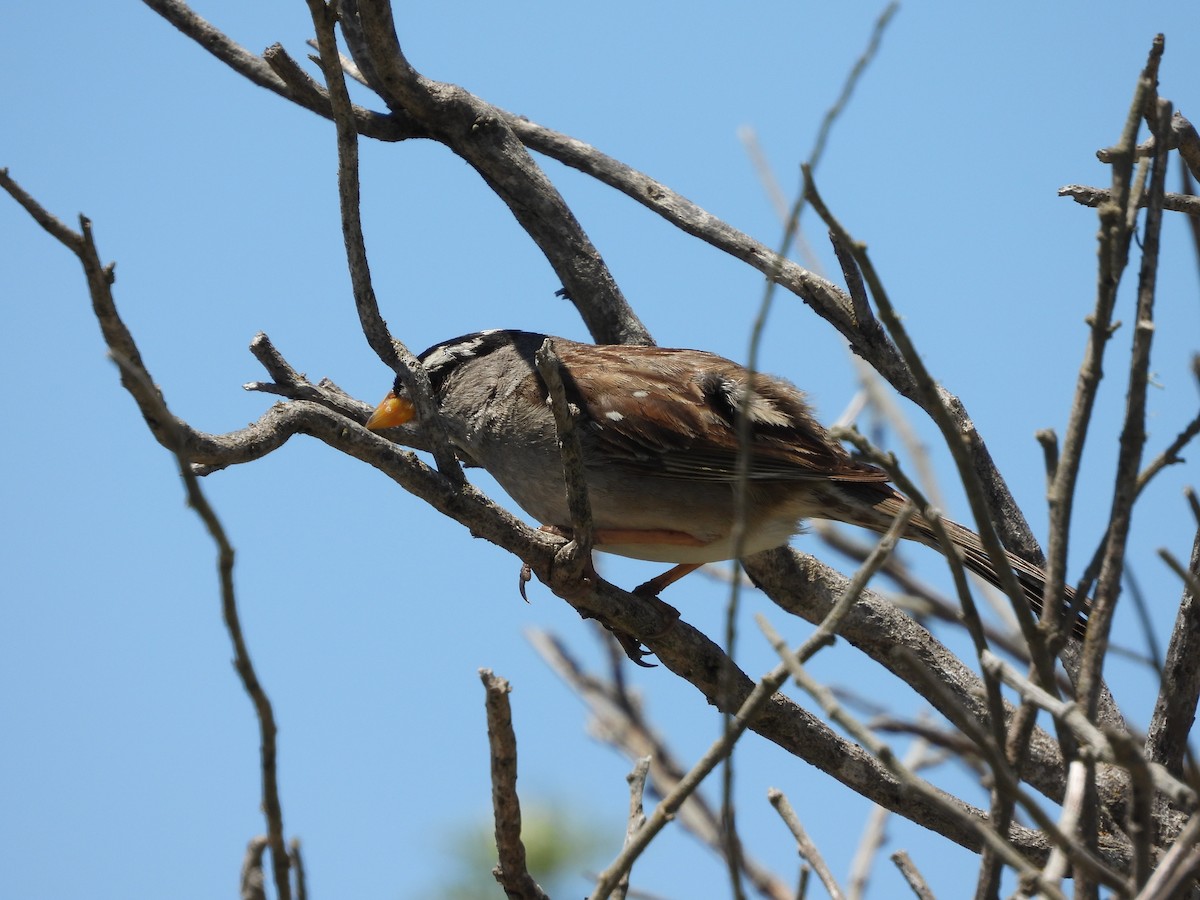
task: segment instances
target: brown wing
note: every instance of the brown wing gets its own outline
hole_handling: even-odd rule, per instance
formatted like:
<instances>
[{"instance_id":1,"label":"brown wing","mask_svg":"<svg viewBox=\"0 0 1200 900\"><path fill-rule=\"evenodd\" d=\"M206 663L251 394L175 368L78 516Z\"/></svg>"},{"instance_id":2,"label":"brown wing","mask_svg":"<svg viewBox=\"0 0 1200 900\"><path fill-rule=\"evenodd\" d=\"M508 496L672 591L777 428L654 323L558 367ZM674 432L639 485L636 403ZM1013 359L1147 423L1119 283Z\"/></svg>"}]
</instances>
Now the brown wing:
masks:
<instances>
[{"instance_id":1,"label":"brown wing","mask_svg":"<svg viewBox=\"0 0 1200 900\"><path fill-rule=\"evenodd\" d=\"M610 345L594 346L561 341L556 345L573 397L587 412L592 424L589 439L603 444L606 453L623 464L683 478L734 480L739 448L737 425L739 407L749 392L750 447L752 451L750 477L757 480L825 480L880 483L889 479L882 469L856 461L815 421L801 392L782 379L751 373L730 360L700 351Z\"/></svg>"}]
</instances>

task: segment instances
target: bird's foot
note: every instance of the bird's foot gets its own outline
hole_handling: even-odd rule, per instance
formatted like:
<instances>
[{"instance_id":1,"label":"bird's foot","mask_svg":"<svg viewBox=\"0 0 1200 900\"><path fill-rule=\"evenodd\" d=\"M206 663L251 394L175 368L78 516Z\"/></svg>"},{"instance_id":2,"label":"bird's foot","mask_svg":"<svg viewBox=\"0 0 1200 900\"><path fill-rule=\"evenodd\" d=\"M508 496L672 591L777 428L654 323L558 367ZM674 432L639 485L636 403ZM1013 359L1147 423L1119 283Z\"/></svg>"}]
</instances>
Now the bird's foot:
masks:
<instances>
[{"instance_id":1,"label":"bird's foot","mask_svg":"<svg viewBox=\"0 0 1200 900\"><path fill-rule=\"evenodd\" d=\"M701 564L679 564L660 575L634 588L631 592L647 602L656 605L666 624L646 639L653 641L668 633L681 616L678 610L658 597L659 593L670 585L699 568ZM652 654L644 646L640 639L602 619L597 619L611 633L631 661L640 667L654 667L653 663L644 662L645 657ZM663 532L635 532L607 529L596 531L597 543L627 542L632 534L662 536ZM560 526L542 524L538 530L569 540L573 537L571 529ZM520 586L521 594L525 598L525 585L532 579L528 565L522 567ZM588 580L599 577L589 559L585 564L583 579ZM682 535L675 538L671 543L690 544L696 540L689 535L685 541Z\"/></svg>"},{"instance_id":2,"label":"bird's foot","mask_svg":"<svg viewBox=\"0 0 1200 900\"><path fill-rule=\"evenodd\" d=\"M657 667L655 663L644 662L646 656L653 655L651 651L645 648L641 641L632 635L603 622L605 627L618 643L630 661L636 665L645 668L652 668Z\"/></svg>"},{"instance_id":3,"label":"bird's foot","mask_svg":"<svg viewBox=\"0 0 1200 900\"><path fill-rule=\"evenodd\" d=\"M631 592L645 601L654 605L667 623L653 633L646 636L646 640L653 641L665 636L680 618L679 610L658 598L655 579L636 588ZM641 667L653 667L653 664L644 662L644 657L650 655L651 651L645 649L642 641L630 634L605 623L606 626L615 637L630 660Z\"/></svg>"}]
</instances>

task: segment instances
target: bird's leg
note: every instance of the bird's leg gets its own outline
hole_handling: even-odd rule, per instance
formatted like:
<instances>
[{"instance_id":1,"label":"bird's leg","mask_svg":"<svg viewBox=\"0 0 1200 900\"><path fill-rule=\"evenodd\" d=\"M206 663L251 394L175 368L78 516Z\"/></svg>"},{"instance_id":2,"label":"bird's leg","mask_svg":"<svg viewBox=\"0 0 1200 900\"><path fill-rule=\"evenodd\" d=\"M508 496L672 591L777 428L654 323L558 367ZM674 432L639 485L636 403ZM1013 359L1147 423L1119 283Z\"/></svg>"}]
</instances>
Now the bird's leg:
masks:
<instances>
[{"instance_id":1,"label":"bird's leg","mask_svg":"<svg viewBox=\"0 0 1200 900\"><path fill-rule=\"evenodd\" d=\"M640 596L656 596L663 590L702 566L702 563L685 563L677 565L665 572L634 588L632 592Z\"/></svg>"},{"instance_id":2,"label":"bird's leg","mask_svg":"<svg viewBox=\"0 0 1200 900\"><path fill-rule=\"evenodd\" d=\"M671 544L677 546L703 546L705 541L685 532L662 530L598 528L593 531L594 544L601 546L605 544ZM686 563L677 565L660 575L634 588L631 592L641 597L658 600L658 593L697 569L703 564ZM541 525L539 530L561 537L570 539L572 533L570 529L554 525ZM659 600L675 619L679 617L678 611Z\"/></svg>"},{"instance_id":3,"label":"bird's leg","mask_svg":"<svg viewBox=\"0 0 1200 900\"><path fill-rule=\"evenodd\" d=\"M678 546L702 546L705 542L691 534L676 531L600 528L593 531L594 544L670 544ZM658 597L659 592L699 568L701 564L679 564L660 575L634 588L632 593L658 606L660 611L668 620L668 625L648 637L652 640L666 634L680 617L678 610ZM603 621L604 626L612 633L631 661L640 666L652 667L642 659L648 654L636 637ZM568 539L572 537L571 529L555 525L541 525L538 530ZM589 564L589 575L596 575L594 568Z\"/></svg>"}]
</instances>

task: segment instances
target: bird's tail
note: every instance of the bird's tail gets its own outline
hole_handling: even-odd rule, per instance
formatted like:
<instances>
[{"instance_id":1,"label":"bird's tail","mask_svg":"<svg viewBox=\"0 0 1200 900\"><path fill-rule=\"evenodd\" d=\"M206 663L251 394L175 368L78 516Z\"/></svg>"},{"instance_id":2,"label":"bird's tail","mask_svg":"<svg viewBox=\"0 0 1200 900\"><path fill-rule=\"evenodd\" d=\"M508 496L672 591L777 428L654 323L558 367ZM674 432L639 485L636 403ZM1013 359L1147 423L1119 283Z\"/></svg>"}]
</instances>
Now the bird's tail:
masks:
<instances>
[{"instance_id":1,"label":"bird's tail","mask_svg":"<svg viewBox=\"0 0 1200 900\"><path fill-rule=\"evenodd\" d=\"M907 500L884 484L841 484L837 487L843 492L861 500L868 500L878 517L868 515L856 520L850 517L846 520L884 533ZM952 543L961 550L963 563L965 567L995 587L1002 588L1001 580L979 536L973 530L943 517L941 522ZM1041 568L1007 551L1006 558L1022 590L1025 600L1036 614L1041 615L1046 576ZM943 553L941 544L931 524L919 514L911 519L905 538L920 542ZM1082 639L1086 632L1088 604L1085 602L1072 623L1072 630L1075 636ZM1062 600L1064 611L1069 609L1075 604L1075 593L1069 586L1065 586ZM887 496L879 496L886 490Z\"/></svg>"}]
</instances>

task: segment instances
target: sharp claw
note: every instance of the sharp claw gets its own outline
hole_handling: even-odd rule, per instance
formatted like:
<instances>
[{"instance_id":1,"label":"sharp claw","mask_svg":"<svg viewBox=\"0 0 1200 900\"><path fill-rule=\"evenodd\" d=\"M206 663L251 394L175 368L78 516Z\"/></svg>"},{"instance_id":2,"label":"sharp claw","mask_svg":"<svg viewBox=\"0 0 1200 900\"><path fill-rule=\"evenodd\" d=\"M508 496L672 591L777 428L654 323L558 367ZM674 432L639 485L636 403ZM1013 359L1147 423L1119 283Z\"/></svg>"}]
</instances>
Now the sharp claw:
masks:
<instances>
[{"instance_id":1,"label":"sharp claw","mask_svg":"<svg viewBox=\"0 0 1200 900\"><path fill-rule=\"evenodd\" d=\"M526 603L530 602L526 592L526 586L532 579L532 574L531 567L527 564L523 564L520 571L519 580L519 592L522 598Z\"/></svg>"},{"instance_id":2,"label":"sharp claw","mask_svg":"<svg viewBox=\"0 0 1200 900\"><path fill-rule=\"evenodd\" d=\"M679 610L659 599L658 593L662 588L661 579L653 579L633 589L632 593L656 605L669 623L649 638L653 640L665 634L680 617ZM645 648L639 640L629 633L616 629L601 620L619 644L630 661L643 668L656 668L657 664L645 662L645 657L653 655L651 651ZM532 571L528 563L521 566L518 586L521 597L528 603L526 586L532 579ZM542 529L553 533L557 531L553 526L542 526ZM591 575L596 576L589 563L588 568Z\"/></svg>"},{"instance_id":3,"label":"sharp claw","mask_svg":"<svg viewBox=\"0 0 1200 900\"><path fill-rule=\"evenodd\" d=\"M633 593L658 606L659 610L666 619L668 623L648 638L652 640L659 638L666 634L681 617L678 610L657 597L654 584L649 583L635 588ZM608 626L610 631L617 640L630 660L641 667L655 667L655 664L643 662L644 657L651 655L651 651L644 649L640 641L630 634Z\"/></svg>"},{"instance_id":4,"label":"sharp claw","mask_svg":"<svg viewBox=\"0 0 1200 900\"><path fill-rule=\"evenodd\" d=\"M611 628L610 632L618 642L629 659L638 666L646 668L655 668L656 664L644 662L645 657L651 655L650 651L644 649L639 641L630 634Z\"/></svg>"}]
</instances>

